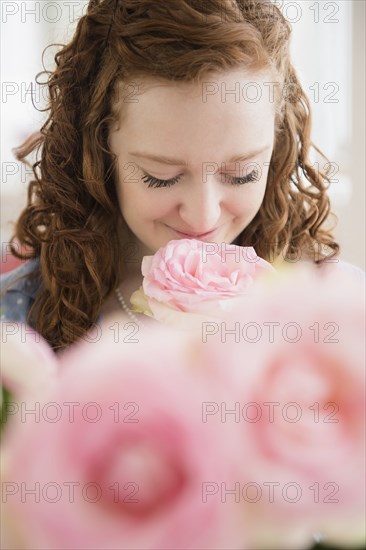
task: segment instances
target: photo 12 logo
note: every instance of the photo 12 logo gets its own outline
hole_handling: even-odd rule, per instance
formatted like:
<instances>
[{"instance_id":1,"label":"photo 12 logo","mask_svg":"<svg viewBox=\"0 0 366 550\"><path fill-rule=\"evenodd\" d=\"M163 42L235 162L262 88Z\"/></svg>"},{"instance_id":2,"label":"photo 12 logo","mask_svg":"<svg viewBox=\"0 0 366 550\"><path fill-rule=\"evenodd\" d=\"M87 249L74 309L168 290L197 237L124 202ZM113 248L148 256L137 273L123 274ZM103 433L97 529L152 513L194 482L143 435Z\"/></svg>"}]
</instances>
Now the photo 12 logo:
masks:
<instances>
[{"instance_id":1,"label":"photo 12 logo","mask_svg":"<svg viewBox=\"0 0 366 550\"><path fill-rule=\"evenodd\" d=\"M317 321L310 325L304 326L295 321L290 321L286 323L281 323L277 321L266 321L259 323L255 321L242 322L236 321L229 322L223 321L219 323L218 322L204 321L202 324L201 335L203 343L207 343L209 339L218 335L221 343L234 342L238 344L242 342L251 343L265 342L272 344L276 342L283 342L294 344L299 342L304 339L309 341L309 334L314 343L336 344L339 343L339 334L340 326L335 322L330 321L321 324Z\"/></svg>"},{"instance_id":2,"label":"photo 12 logo","mask_svg":"<svg viewBox=\"0 0 366 550\"><path fill-rule=\"evenodd\" d=\"M77 501L81 498L85 503L98 503L102 498L111 500L115 503L135 504L140 501L136 497L139 491L139 485L135 482L129 481L122 484L117 481L105 487L96 482L65 481L61 483L53 481L45 483L36 482L34 483L6 481L2 483L1 496L2 503L5 504L15 498L19 498L22 503L30 502L39 503L43 502L50 503L54 503L63 500L71 504Z\"/></svg>"},{"instance_id":3,"label":"photo 12 logo","mask_svg":"<svg viewBox=\"0 0 366 550\"><path fill-rule=\"evenodd\" d=\"M210 481L202 483L202 502L207 503L211 497L219 498L222 503L226 503L229 500L233 500L237 503L243 502L252 503L263 502L274 504L280 501L288 503L296 503L304 499L309 499L309 493L313 494L310 498L314 503L331 503L335 504L340 501L336 496L339 491L339 485L334 482L327 482L322 485L317 482L305 487L300 483L293 481L285 483L281 483L277 481L265 481L261 483L251 481L244 483L238 481L229 486L226 482L219 483Z\"/></svg>"},{"instance_id":4,"label":"photo 12 logo","mask_svg":"<svg viewBox=\"0 0 366 550\"><path fill-rule=\"evenodd\" d=\"M313 423L339 423L339 419L335 416L339 411L339 407L337 403L333 402L327 402L321 405L319 402L313 402L306 407L294 401L283 403L276 401L257 402L253 401L243 403L237 401L233 402L202 402L202 422L206 423L210 421L212 417L219 415L221 423L234 422L234 423L247 422L252 424L261 421L272 423L277 422L278 420L287 422L292 424L297 423L304 417L308 421L309 417L313 417ZM312 411L309 415L308 411Z\"/></svg>"},{"instance_id":5,"label":"photo 12 logo","mask_svg":"<svg viewBox=\"0 0 366 550\"><path fill-rule=\"evenodd\" d=\"M116 402L106 407L94 401L83 403L72 401L59 403L52 401L44 403L29 400L27 401L8 401L4 403L5 413L4 415L7 420L19 414L21 423L26 423L30 418L32 422L38 423L43 422L54 424L63 420L71 424L75 423L77 419L89 423L95 424L105 417L114 423L139 423L139 419L137 415L140 409L139 405L135 402L128 402L122 403Z\"/></svg>"},{"instance_id":6,"label":"photo 12 logo","mask_svg":"<svg viewBox=\"0 0 366 550\"><path fill-rule=\"evenodd\" d=\"M72 0L42 1L25 0L23 1L18 0L14 1L6 0L1 1L1 20L3 24L14 22L29 23L42 23L55 24L61 21L71 23L75 22L78 18L85 14L89 3L85 1Z\"/></svg>"}]
</instances>

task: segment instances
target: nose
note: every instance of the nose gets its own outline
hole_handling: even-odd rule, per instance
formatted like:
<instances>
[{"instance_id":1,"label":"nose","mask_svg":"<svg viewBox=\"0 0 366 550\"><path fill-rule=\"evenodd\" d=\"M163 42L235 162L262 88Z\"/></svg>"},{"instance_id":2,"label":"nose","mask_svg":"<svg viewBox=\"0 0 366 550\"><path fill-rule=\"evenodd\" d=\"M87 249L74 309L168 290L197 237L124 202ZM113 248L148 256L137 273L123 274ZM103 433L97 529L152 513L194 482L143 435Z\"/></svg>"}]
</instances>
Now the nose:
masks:
<instances>
[{"instance_id":1,"label":"nose","mask_svg":"<svg viewBox=\"0 0 366 550\"><path fill-rule=\"evenodd\" d=\"M193 182L189 189L187 189L180 203L179 209L179 213L184 230L197 234L207 232L218 226L221 216L221 212L222 192L217 185L217 183L208 177L206 181L198 180Z\"/></svg>"}]
</instances>

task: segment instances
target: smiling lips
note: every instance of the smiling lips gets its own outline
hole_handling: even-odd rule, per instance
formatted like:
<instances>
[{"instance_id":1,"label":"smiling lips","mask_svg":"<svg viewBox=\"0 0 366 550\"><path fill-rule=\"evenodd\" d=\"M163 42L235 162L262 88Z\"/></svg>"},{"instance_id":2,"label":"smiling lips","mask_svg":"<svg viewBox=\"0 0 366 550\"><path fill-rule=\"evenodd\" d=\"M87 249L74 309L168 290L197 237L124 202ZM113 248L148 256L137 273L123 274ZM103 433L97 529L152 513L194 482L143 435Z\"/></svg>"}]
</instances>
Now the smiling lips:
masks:
<instances>
[{"instance_id":1,"label":"smiling lips","mask_svg":"<svg viewBox=\"0 0 366 550\"><path fill-rule=\"evenodd\" d=\"M173 228L169 228L172 229L177 233L187 238L195 238L199 239L201 238L210 236L220 228L215 228L207 232L198 234L196 233L189 233L183 232Z\"/></svg>"}]
</instances>

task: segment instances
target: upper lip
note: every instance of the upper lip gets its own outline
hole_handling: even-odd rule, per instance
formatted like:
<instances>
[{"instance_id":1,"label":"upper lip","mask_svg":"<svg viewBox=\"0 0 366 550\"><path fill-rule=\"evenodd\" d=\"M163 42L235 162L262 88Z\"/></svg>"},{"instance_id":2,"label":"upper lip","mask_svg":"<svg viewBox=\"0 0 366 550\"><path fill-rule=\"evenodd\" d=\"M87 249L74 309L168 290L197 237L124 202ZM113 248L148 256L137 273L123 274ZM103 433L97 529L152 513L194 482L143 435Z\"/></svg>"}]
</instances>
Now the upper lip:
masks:
<instances>
[{"instance_id":1,"label":"upper lip","mask_svg":"<svg viewBox=\"0 0 366 550\"><path fill-rule=\"evenodd\" d=\"M217 227L203 233L194 233L178 230L180 229L172 228L172 229L178 232L191 237L201 237L211 233L217 229L218 229Z\"/></svg>"}]
</instances>

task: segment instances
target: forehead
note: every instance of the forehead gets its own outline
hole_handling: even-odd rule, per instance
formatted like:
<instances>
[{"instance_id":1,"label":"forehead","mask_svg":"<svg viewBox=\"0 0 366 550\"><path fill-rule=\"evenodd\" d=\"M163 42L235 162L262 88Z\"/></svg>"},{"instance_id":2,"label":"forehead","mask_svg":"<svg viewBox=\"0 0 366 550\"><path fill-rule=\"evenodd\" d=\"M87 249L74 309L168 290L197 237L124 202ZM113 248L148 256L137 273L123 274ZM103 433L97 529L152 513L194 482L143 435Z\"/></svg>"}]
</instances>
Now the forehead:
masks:
<instances>
[{"instance_id":1,"label":"forehead","mask_svg":"<svg viewBox=\"0 0 366 550\"><path fill-rule=\"evenodd\" d=\"M196 152L202 156L223 153L245 152L245 148L252 150L254 145L264 145L274 133L275 105L273 95L274 85L269 72L255 73L245 73L242 69L208 76L198 83L169 82L157 79L146 79L130 82L129 87L121 85L117 106L119 113L119 123L114 129L112 140L125 144L129 143L134 147L144 144L144 149L155 151L158 147L160 152L185 155L193 160Z\"/></svg>"}]
</instances>

